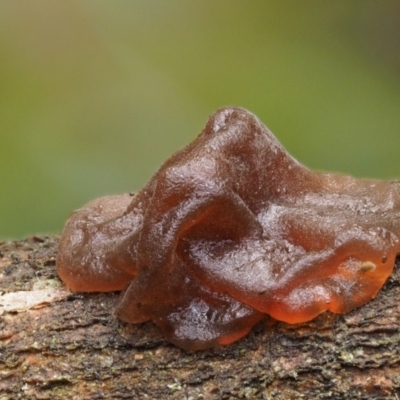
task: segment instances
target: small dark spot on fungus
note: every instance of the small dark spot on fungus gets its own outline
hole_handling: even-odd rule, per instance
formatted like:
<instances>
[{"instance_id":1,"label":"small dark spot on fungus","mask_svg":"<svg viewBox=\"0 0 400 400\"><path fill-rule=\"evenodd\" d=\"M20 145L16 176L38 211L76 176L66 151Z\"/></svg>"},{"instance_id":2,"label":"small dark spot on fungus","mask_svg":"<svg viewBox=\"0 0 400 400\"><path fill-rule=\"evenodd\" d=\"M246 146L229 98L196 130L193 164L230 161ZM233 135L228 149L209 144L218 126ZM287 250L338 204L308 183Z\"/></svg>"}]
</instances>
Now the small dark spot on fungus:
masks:
<instances>
[{"instance_id":1,"label":"small dark spot on fungus","mask_svg":"<svg viewBox=\"0 0 400 400\"><path fill-rule=\"evenodd\" d=\"M118 317L132 324L152 320L162 329L168 341L188 350L197 350L221 344L229 344L246 335L265 314L288 323L298 323L310 320L326 310L336 313L345 313L364 304L374 298L392 271L396 255L400 250L400 183L357 179L344 175L314 172L301 165L287 153L272 134L254 115L240 108L225 108L213 114L200 135L190 144L166 161L143 189L135 195L109 196L95 200L72 214L65 227L60 243L57 261L58 274L71 290L83 292L123 290L117 309Z\"/></svg>"}]
</instances>

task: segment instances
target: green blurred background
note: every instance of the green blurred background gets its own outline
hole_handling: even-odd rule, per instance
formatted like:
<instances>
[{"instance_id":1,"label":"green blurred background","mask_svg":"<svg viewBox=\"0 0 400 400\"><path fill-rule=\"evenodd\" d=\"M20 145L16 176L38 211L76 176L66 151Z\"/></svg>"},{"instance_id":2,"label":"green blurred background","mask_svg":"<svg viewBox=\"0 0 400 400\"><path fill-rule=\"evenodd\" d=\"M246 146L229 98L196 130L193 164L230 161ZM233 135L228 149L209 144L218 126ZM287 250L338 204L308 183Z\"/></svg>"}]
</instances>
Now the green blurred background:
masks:
<instances>
[{"instance_id":1,"label":"green blurred background","mask_svg":"<svg viewBox=\"0 0 400 400\"><path fill-rule=\"evenodd\" d=\"M60 232L69 213L95 197L140 189L166 158L198 135L211 112L224 105L239 105L249 109L262 119L291 153L303 163L315 169L342 171L358 176L390 178L400 176L400 1L334 0L273 0L209 0L195 1L173 0L61 0L9 1L0 2L0 238L17 238L32 234Z\"/></svg>"}]
</instances>

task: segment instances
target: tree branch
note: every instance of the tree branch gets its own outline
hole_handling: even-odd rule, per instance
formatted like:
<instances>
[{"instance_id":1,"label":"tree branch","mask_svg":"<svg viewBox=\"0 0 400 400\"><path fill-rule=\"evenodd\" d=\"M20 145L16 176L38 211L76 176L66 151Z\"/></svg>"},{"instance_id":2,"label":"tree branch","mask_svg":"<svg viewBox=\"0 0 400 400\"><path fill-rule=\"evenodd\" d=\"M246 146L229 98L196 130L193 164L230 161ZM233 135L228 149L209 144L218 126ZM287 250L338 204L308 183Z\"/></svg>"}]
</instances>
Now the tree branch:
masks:
<instances>
[{"instance_id":1,"label":"tree branch","mask_svg":"<svg viewBox=\"0 0 400 400\"><path fill-rule=\"evenodd\" d=\"M259 399L400 399L400 295L400 266L398 262L393 274L375 300L345 316L337 316L327 313L308 323L292 326L266 318L244 339L230 346L192 353L185 352L164 341L159 329L152 323L137 325L126 324L113 317L112 311L118 299L118 294L78 294L68 292L58 278L55 268L55 261L58 239L53 237L35 237L20 241L0 242L0 400L24 398L29 399L128 399L136 398L161 399Z\"/></svg>"}]
</instances>

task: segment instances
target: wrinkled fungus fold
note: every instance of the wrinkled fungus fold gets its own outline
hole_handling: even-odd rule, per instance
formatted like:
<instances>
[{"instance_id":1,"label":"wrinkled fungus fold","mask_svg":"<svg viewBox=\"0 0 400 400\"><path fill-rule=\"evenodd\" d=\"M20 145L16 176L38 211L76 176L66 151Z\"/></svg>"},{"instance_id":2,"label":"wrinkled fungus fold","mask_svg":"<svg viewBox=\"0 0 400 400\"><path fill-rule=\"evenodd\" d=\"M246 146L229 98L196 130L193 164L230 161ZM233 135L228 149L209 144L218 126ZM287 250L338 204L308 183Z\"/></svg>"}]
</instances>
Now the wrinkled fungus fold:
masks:
<instances>
[{"instance_id":1,"label":"wrinkled fungus fold","mask_svg":"<svg viewBox=\"0 0 400 400\"><path fill-rule=\"evenodd\" d=\"M166 161L140 192L134 195L107 196L93 201L71 215L65 226L59 246L57 265L59 276L72 291L90 292L123 290L115 314L128 323L140 323L151 319L161 328L167 340L187 350L197 350L233 342L244 336L267 314L278 320L293 324L307 321L326 311L342 314L362 305L374 298L392 271L396 255L399 251L400 217L399 183L356 178L338 174L314 172L303 166L288 154L269 130L251 112L238 108L225 108L214 113L198 137Z\"/></svg>"}]
</instances>

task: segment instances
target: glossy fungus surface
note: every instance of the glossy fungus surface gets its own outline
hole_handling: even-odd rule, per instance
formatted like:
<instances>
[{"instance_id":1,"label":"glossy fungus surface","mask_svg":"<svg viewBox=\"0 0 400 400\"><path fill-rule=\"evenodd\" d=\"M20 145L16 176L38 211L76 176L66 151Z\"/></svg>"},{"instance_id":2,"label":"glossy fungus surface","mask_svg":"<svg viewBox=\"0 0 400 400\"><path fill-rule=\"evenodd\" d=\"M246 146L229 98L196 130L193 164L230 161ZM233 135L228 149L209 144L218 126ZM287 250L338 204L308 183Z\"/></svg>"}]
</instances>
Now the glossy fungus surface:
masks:
<instances>
[{"instance_id":1,"label":"glossy fungus surface","mask_svg":"<svg viewBox=\"0 0 400 400\"><path fill-rule=\"evenodd\" d=\"M220 344L228 344L246 335L265 314L288 323L298 323L307 321L328 310L335 313L346 313L374 298L392 271L396 255L399 251L400 217L399 183L356 179L348 176L315 172L306 168L290 156L266 127L252 114L240 108L225 108L214 113L199 136L191 143L168 159L142 190L135 195L110 196L95 200L72 214L66 225L60 242L57 265L59 275L72 291L123 291L116 312L122 320L133 323L151 320L160 326L168 340L184 349L197 350Z\"/></svg>"}]
</instances>

